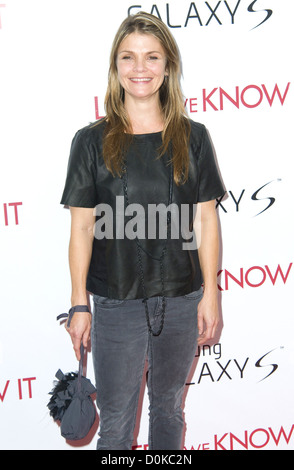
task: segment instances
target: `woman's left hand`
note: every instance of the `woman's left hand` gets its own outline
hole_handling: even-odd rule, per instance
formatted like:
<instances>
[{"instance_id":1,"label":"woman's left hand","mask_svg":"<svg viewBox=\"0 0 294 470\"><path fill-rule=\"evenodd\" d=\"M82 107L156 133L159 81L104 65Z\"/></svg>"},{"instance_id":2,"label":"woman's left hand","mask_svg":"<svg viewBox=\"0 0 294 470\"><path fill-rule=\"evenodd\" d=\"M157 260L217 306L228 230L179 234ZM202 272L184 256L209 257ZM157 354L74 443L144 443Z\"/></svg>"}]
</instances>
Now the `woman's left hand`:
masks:
<instances>
[{"instance_id":1,"label":"woman's left hand","mask_svg":"<svg viewBox=\"0 0 294 470\"><path fill-rule=\"evenodd\" d=\"M217 296L216 294L204 294L203 298L200 302L198 306L198 329L199 333L198 340L198 344L201 345L205 344L209 340L214 338L219 321L219 316Z\"/></svg>"}]
</instances>

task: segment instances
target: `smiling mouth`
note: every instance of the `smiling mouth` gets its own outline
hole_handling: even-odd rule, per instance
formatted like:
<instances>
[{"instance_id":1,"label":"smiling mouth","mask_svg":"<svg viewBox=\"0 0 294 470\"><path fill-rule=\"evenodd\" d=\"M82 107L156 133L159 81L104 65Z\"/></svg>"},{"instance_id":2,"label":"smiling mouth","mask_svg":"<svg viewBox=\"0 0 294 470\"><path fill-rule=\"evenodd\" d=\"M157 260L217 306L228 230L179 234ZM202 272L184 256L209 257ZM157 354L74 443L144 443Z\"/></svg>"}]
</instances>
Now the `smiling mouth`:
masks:
<instances>
[{"instance_id":1,"label":"smiling mouth","mask_svg":"<svg viewBox=\"0 0 294 470\"><path fill-rule=\"evenodd\" d=\"M149 78L130 78L131 81L137 83L144 83L149 82L153 79Z\"/></svg>"}]
</instances>

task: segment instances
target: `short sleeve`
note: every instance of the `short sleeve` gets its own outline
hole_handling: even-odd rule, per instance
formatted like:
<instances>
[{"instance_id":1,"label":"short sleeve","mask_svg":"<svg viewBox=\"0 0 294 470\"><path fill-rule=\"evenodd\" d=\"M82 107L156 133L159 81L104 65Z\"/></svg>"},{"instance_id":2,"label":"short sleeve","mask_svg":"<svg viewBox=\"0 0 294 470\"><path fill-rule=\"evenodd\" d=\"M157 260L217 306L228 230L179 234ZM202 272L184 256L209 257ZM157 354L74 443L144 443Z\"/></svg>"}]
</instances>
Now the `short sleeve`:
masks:
<instances>
[{"instance_id":1,"label":"short sleeve","mask_svg":"<svg viewBox=\"0 0 294 470\"><path fill-rule=\"evenodd\" d=\"M61 204L77 207L93 208L97 205L96 178L96 166L85 139L84 133L80 130L76 134L72 141L69 159L68 163L66 180L61 202Z\"/></svg>"},{"instance_id":2,"label":"short sleeve","mask_svg":"<svg viewBox=\"0 0 294 470\"><path fill-rule=\"evenodd\" d=\"M222 196L225 192L224 186L222 182L215 158L213 148L205 126L203 126L202 140L200 154L198 162L199 178L199 183L198 202L204 202L212 200Z\"/></svg>"}]
</instances>

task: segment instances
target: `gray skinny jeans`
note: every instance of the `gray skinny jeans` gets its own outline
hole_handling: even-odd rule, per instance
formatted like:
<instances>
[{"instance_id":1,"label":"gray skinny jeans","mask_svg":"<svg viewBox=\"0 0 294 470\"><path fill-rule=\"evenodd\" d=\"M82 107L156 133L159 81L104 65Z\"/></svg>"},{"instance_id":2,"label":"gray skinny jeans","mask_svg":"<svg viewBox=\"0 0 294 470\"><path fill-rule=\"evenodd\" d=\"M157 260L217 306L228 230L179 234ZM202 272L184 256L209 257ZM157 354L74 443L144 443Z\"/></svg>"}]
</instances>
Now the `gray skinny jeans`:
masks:
<instances>
[{"instance_id":1,"label":"gray skinny jeans","mask_svg":"<svg viewBox=\"0 0 294 470\"><path fill-rule=\"evenodd\" d=\"M92 351L97 391L97 404L100 411L100 426L97 450L130 450L133 442L138 402L146 358L148 359L149 433L149 450L181 450L184 423L181 405L186 381L196 352L198 331L197 326L197 312L198 304L202 297L202 288L200 290L181 297L166 298L166 309L164 327L160 336L155 337L148 332L144 305L141 299L131 300L115 300L94 295L94 313L92 327ZM162 297L153 297L148 300L149 314L153 330L157 331L159 326L162 301Z\"/></svg>"}]
</instances>

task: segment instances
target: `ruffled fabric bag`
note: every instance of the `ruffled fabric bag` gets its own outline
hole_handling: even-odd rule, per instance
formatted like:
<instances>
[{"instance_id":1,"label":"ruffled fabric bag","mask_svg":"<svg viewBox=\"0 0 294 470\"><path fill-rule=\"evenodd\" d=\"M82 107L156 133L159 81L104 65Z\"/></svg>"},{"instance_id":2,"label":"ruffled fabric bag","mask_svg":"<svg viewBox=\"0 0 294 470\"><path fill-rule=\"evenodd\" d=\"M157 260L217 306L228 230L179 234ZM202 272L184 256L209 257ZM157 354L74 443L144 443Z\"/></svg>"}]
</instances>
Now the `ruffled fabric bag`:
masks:
<instances>
[{"instance_id":1,"label":"ruffled fabric bag","mask_svg":"<svg viewBox=\"0 0 294 470\"><path fill-rule=\"evenodd\" d=\"M61 435L68 440L80 440L87 436L95 421L97 413L96 408L91 396L96 390L91 381L82 375L83 368L84 348L81 343L81 358L79 362L79 369L78 373L72 372L65 374L59 369L55 376L58 380L54 382L54 387L50 393L51 397L47 406L54 421L60 422L60 427ZM70 310L68 314L62 314L57 317L58 320L67 316L69 317L68 323L68 327L74 312Z\"/></svg>"}]
</instances>

